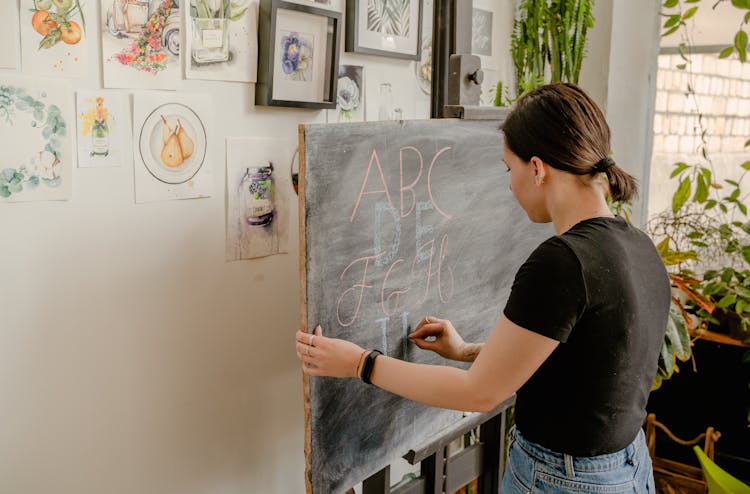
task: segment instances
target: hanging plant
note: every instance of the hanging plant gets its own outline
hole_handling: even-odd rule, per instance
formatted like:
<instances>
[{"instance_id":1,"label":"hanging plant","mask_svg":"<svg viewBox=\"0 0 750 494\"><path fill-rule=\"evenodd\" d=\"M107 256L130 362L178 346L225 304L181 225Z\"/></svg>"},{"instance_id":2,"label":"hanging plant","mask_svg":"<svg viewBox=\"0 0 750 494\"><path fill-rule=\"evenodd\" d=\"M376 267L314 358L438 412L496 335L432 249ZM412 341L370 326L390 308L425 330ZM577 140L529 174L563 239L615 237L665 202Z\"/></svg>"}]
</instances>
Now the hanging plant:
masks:
<instances>
[{"instance_id":1,"label":"hanging plant","mask_svg":"<svg viewBox=\"0 0 750 494\"><path fill-rule=\"evenodd\" d=\"M660 240L660 252L665 263L673 272L670 277L677 288L688 295L691 313L702 329L711 324L718 327L734 323L735 338L750 341L750 245L750 223L748 216L748 203L750 195L746 190L750 161L738 163L738 177L734 180L720 178L715 170L708 144L708 130L693 83L692 58L692 39L687 22L695 16L702 0L662 0L662 36L680 35L677 51L681 59L676 68L685 73L687 81L685 96L692 100L696 109L697 123L696 135L700 137L696 162L688 163L683 161L674 163L670 178L677 183L670 208L654 217L649 222L650 235ZM750 0L713 0L709 3L714 10L720 3L728 3L745 13L736 30L729 31L732 42L718 53L719 58L727 58L735 54L741 62L746 63L748 36L746 30L750 20ZM665 342L662 352L668 357L674 349ZM697 338L703 333L699 328L689 328ZM744 355L744 362L750 362L750 351ZM690 282L679 284L674 281L679 278ZM750 148L750 140L746 140L745 149ZM663 378L669 377L665 366ZM750 409L746 417L750 424Z\"/></svg>"}]
</instances>

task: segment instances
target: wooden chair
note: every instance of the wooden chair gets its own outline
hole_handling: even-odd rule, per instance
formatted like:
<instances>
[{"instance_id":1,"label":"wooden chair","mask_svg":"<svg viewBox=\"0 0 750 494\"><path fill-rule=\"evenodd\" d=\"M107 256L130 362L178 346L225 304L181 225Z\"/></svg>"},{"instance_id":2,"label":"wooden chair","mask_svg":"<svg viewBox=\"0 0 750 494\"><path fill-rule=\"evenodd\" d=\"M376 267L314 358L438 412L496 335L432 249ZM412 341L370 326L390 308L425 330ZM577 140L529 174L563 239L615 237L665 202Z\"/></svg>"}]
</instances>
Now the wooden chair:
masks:
<instances>
[{"instance_id":1,"label":"wooden chair","mask_svg":"<svg viewBox=\"0 0 750 494\"><path fill-rule=\"evenodd\" d=\"M706 431L691 440L683 440L674 435L666 426L656 420L654 413L648 415L645 421L645 433L647 446L652 459L657 493L670 494L705 494L709 491L701 468L657 456L655 451L657 430L662 432L672 441L680 445L688 447L694 446L703 441L703 453L712 460L714 456L714 444L722 435L712 427L708 427Z\"/></svg>"}]
</instances>

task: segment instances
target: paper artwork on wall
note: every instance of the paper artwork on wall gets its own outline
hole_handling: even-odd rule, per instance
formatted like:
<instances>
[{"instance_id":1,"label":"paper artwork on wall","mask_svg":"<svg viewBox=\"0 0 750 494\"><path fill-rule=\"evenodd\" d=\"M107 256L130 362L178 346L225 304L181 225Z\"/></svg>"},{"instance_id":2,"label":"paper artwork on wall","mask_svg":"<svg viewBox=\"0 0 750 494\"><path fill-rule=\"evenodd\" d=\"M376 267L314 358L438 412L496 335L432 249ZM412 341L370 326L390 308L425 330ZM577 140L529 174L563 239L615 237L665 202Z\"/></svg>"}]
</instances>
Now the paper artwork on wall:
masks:
<instances>
[{"instance_id":1,"label":"paper artwork on wall","mask_svg":"<svg viewBox=\"0 0 750 494\"><path fill-rule=\"evenodd\" d=\"M104 86L110 88L176 89L181 76L180 61L180 6L187 0L101 0L101 40L103 64Z\"/></svg>"},{"instance_id":2,"label":"paper artwork on wall","mask_svg":"<svg viewBox=\"0 0 750 494\"><path fill-rule=\"evenodd\" d=\"M343 10L343 4L346 2L343 0L285 0L290 3L294 3L326 9L339 11L339 12Z\"/></svg>"},{"instance_id":3,"label":"paper artwork on wall","mask_svg":"<svg viewBox=\"0 0 750 494\"><path fill-rule=\"evenodd\" d=\"M157 93L135 95L133 137L135 181L135 196L138 203L155 201L209 197L212 191L213 183L209 155L209 141L211 100L208 95Z\"/></svg>"},{"instance_id":4,"label":"paper artwork on wall","mask_svg":"<svg viewBox=\"0 0 750 494\"><path fill-rule=\"evenodd\" d=\"M472 53L477 55L492 56L493 25L492 23L493 13L482 9L474 8L472 18Z\"/></svg>"},{"instance_id":5,"label":"paper artwork on wall","mask_svg":"<svg viewBox=\"0 0 750 494\"><path fill-rule=\"evenodd\" d=\"M46 77L64 77L79 78L87 75L90 42L96 27L87 21L92 21L93 6L92 2L83 0L21 0L20 28L23 71L28 74Z\"/></svg>"},{"instance_id":6,"label":"paper artwork on wall","mask_svg":"<svg viewBox=\"0 0 750 494\"><path fill-rule=\"evenodd\" d=\"M422 39L420 51L420 59L414 62L414 73L417 87L415 100L416 112L417 118L429 118L431 113L431 103L430 99L432 84L432 79L433 27L432 29L434 11L433 0L424 0L423 4L422 19Z\"/></svg>"},{"instance_id":7,"label":"paper artwork on wall","mask_svg":"<svg viewBox=\"0 0 750 494\"><path fill-rule=\"evenodd\" d=\"M327 110L327 119L328 123L354 122L360 122L365 120L365 106L364 67L352 65L340 65L338 74L337 99L337 108L334 110Z\"/></svg>"},{"instance_id":8,"label":"paper artwork on wall","mask_svg":"<svg viewBox=\"0 0 750 494\"><path fill-rule=\"evenodd\" d=\"M227 170L227 211L226 260L233 261L261 257L288 252L290 197L292 186L290 182L290 164L293 157L294 143L283 139L257 138L227 138L226 164Z\"/></svg>"},{"instance_id":9,"label":"paper artwork on wall","mask_svg":"<svg viewBox=\"0 0 750 494\"><path fill-rule=\"evenodd\" d=\"M472 14L472 54L479 56L480 58L483 70L499 70L501 63L501 58L500 54L501 50L497 49L501 29L500 22L501 17L499 3L494 0L474 0Z\"/></svg>"},{"instance_id":10,"label":"paper artwork on wall","mask_svg":"<svg viewBox=\"0 0 750 494\"><path fill-rule=\"evenodd\" d=\"M128 163L131 157L130 136L130 113L129 98L127 94L114 91L98 90L100 91L77 91L77 151L79 167L104 167L121 166Z\"/></svg>"},{"instance_id":11,"label":"paper artwork on wall","mask_svg":"<svg viewBox=\"0 0 750 494\"><path fill-rule=\"evenodd\" d=\"M258 36L258 0L189 0L191 8L185 8L184 24L186 28L186 78L193 79L247 82L257 82Z\"/></svg>"},{"instance_id":12,"label":"paper artwork on wall","mask_svg":"<svg viewBox=\"0 0 750 494\"><path fill-rule=\"evenodd\" d=\"M0 76L0 164L0 202L40 201L47 200L70 200L72 190L71 183L73 152L71 133L74 125L70 120L73 109L68 85L65 81L36 78L21 78Z\"/></svg>"},{"instance_id":13,"label":"paper artwork on wall","mask_svg":"<svg viewBox=\"0 0 750 494\"><path fill-rule=\"evenodd\" d=\"M15 0L11 1L0 2L0 18L6 21L3 29L0 29L0 48L0 68L7 69L17 69L19 58L19 15L17 2Z\"/></svg>"}]
</instances>

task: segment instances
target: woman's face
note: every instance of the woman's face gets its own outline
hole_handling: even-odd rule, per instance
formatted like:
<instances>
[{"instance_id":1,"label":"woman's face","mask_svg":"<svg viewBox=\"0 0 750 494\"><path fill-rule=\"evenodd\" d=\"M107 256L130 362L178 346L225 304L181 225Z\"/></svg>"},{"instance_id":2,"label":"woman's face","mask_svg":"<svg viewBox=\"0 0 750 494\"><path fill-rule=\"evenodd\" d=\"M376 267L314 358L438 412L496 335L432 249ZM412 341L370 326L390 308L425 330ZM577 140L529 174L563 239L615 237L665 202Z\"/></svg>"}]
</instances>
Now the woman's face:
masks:
<instances>
[{"instance_id":1,"label":"woman's face","mask_svg":"<svg viewBox=\"0 0 750 494\"><path fill-rule=\"evenodd\" d=\"M517 200L528 216L531 221L538 223L545 223L550 221L545 202L543 190L544 174L543 166L538 158L532 158L532 162L525 162L514 153L505 144L503 160L510 175L510 188Z\"/></svg>"}]
</instances>

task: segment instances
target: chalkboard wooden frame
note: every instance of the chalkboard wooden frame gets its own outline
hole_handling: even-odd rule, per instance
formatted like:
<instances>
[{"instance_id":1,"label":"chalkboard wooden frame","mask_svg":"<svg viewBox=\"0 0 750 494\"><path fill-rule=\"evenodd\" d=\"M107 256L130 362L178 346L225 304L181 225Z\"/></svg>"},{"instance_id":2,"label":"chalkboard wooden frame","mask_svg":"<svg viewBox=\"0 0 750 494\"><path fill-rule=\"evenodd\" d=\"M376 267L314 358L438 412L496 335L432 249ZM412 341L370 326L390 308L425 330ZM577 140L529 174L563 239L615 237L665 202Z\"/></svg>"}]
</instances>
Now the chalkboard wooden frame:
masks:
<instances>
[{"instance_id":1,"label":"chalkboard wooden frame","mask_svg":"<svg viewBox=\"0 0 750 494\"><path fill-rule=\"evenodd\" d=\"M425 314L449 317L469 341L484 341L500 315L516 270L538 244L550 236L550 228L532 224L509 189L509 177L500 161L503 146L498 121L439 120L309 125L300 127L300 232L301 330L308 331L317 323L323 326L324 334L353 341L364 348L376 348L393 357L424 364L446 364L444 360L409 343L406 335ZM460 412L430 408L353 380L318 377L304 379L306 478L308 494L340 493L431 438L454 434L453 428L463 416ZM364 301L357 302L356 287L368 288ZM367 260L388 255L381 264L373 260L368 272ZM388 209L386 195L397 201Z\"/></svg>"},{"instance_id":2,"label":"chalkboard wooden frame","mask_svg":"<svg viewBox=\"0 0 750 494\"><path fill-rule=\"evenodd\" d=\"M362 4L367 2L364 0L347 0L346 5L346 31L345 48L347 52L354 52L410 60L420 60L421 55L422 33L422 24L423 0L418 0L418 25L416 43L416 48L414 53L404 53L372 48L361 44L361 40L360 31L365 28L359 25L358 21L360 9L365 8Z\"/></svg>"},{"instance_id":3,"label":"chalkboard wooden frame","mask_svg":"<svg viewBox=\"0 0 750 494\"><path fill-rule=\"evenodd\" d=\"M335 109L337 104L337 94L339 55L339 48L341 40L341 13L334 11L278 0L261 0L259 15L259 41L258 80L255 91L255 105L320 109ZM328 18L329 29L326 50L326 58L324 75L325 99L318 102L279 99L273 97L275 54L275 47L277 15L279 9L301 12Z\"/></svg>"}]
</instances>

